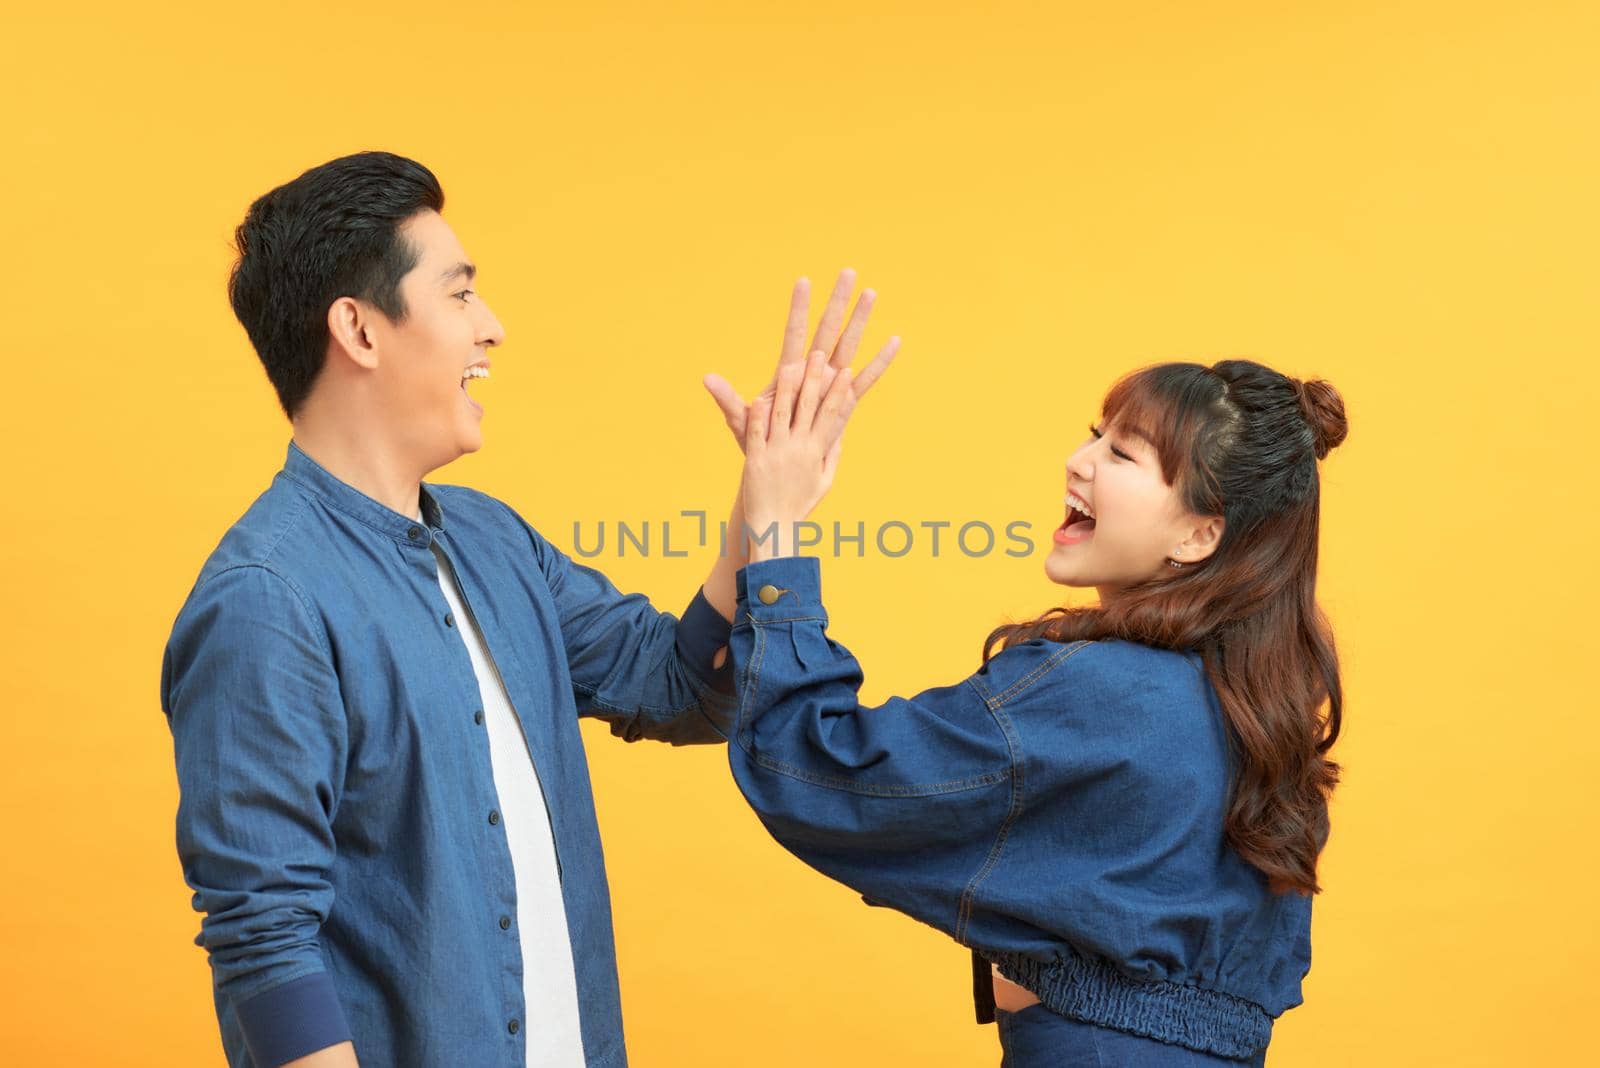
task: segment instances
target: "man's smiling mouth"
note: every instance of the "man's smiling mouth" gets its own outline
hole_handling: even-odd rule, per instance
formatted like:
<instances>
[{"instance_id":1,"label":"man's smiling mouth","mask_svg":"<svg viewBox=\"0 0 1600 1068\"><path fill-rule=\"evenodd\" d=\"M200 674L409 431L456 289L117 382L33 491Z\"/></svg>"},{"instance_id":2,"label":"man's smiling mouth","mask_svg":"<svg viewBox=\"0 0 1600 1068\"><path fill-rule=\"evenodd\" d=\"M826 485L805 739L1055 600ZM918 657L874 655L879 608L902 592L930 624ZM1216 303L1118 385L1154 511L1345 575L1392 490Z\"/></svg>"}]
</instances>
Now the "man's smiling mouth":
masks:
<instances>
[{"instance_id":1,"label":"man's smiling mouth","mask_svg":"<svg viewBox=\"0 0 1600 1068\"><path fill-rule=\"evenodd\" d=\"M467 388L468 381L474 379L482 379L487 380L490 376L489 361L485 359L466 368L460 381L460 388L465 398L471 406L480 411L483 407L469 395Z\"/></svg>"}]
</instances>

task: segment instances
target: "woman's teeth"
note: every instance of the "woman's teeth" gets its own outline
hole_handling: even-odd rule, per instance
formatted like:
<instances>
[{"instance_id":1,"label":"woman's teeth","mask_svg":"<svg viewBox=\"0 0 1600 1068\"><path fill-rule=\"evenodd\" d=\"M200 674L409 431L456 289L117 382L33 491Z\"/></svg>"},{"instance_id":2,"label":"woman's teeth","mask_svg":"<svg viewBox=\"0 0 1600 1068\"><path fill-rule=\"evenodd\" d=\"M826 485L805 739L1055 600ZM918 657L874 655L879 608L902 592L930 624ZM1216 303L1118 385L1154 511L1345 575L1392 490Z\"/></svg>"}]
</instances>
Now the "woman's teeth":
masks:
<instances>
[{"instance_id":1,"label":"woman's teeth","mask_svg":"<svg viewBox=\"0 0 1600 1068\"><path fill-rule=\"evenodd\" d=\"M1069 492L1064 498L1067 509L1067 516L1063 523L1054 533L1053 537L1056 544L1067 545L1077 544L1092 538L1095 527L1095 521L1092 508L1075 494Z\"/></svg>"},{"instance_id":2,"label":"woman's teeth","mask_svg":"<svg viewBox=\"0 0 1600 1068\"><path fill-rule=\"evenodd\" d=\"M463 382L468 378L482 378L486 379L490 376L488 368L482 367L470 367L463 375Z\"/></svg>"}]
</instances>

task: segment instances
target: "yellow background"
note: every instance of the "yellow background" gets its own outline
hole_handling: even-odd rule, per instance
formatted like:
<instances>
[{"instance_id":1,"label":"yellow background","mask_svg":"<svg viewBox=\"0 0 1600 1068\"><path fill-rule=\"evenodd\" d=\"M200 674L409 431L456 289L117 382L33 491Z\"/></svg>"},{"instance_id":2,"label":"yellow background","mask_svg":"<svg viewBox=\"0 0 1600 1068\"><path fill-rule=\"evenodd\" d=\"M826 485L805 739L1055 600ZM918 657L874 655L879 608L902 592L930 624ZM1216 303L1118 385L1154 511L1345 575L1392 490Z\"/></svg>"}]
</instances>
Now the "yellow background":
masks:
<instances>
[{"instance_id":1,"label":"yellow background","mask_svg":"<svg viewBox=\"0 0 1600 1068\"><path fill-rule=\"evenodd\" d=\"M666 520L685 508L725 509L738 473L736 453L698 379L714 369L753 391L775 358L790 281L853 266L881 294L868 345L903 334L901 361L859 412L824 521L1031 521L1038 551L1028 560L929 552L824 561L833 633L863 660L870 702L966 675L990 626L1054 602L1039 563L1061 510L1062 464L1114 375L1155 359L1249 356L1343 390L1352 436L1325 464L1321 599L1338 629L1349 723L1304 1004L1279 1021L1273 1065L1574 1063L1590 1048L1595 956L1594 481L1598 15L1592 3L858 4L628 6L323 2L150 8L46 3L8 12L0 68L5 114L0 233L7 409L4 557L0 1061L74 1065L221 1065L206 964L172 841L177 790L157 683L167 631L205 556L280 466L289 429L223 293L232 229L253 197L320 161L368 147L414 155L432 168L508 338L484 387L486 448L430 476L495 493L567 548L575 522ZM999 1061L994 1031L971 1022L966 954L938 932L860 901L779 850L740 800L720 750L629 746L585 725L612 883L629 1046L636 1065L988 1065ZM711 560L604 559L616 583L679 611Z\"/></svg>"}]
</instances>

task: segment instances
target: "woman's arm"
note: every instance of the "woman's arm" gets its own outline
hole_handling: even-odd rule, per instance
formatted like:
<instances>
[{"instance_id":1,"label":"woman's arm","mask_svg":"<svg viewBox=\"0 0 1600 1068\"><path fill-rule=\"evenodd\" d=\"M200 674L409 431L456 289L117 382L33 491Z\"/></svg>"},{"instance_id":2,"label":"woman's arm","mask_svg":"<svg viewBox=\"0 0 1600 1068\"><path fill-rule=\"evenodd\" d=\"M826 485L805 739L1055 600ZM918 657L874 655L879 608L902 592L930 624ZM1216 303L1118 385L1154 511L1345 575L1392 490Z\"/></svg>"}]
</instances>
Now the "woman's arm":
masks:
<instances>
[{"instance_id":1,"label":"woman's arm","mask_svg":"<svg viewBox=\"0 0 1600 1068\"><path fill-rule=\"evenodd\" d=\"M738 573L738 609L729 643L740 704L729 747L730 767L742 793L775 839L806 863L872 899L962 938L978 878L1003 843L1004 830L1021 804L1011 747L980 686L971 678L869 707L858 701L863 674L853 654L826 635L827 615L820 601L820 563L815 557L788 557L750 564Z\"/></svg>"},{"instance_id":2,"label":"woman's arm","mask_svg":"<svg viewBox=\"0 0 1600 1068\"><path fill-rule=\"evenodd\" d=\"M780 367L774 391L751 404L745 424L743 500L751 532L749 562L735 574L736 610L729 641L739 705L729 749L731 769L742 792L776 838L799 858L869 897L962 937L973 889L1003 841L1004 827L1018 807L1012 750L980 687L970 680L867 708L857 701L863 674L851 653L826 635L818 559L795 556L795 529L829 490L839 456L842 431L855 403L848 367L834 375L820 356Z\"/></svg>"},{"instance_id":3,"label":"woman's arm","mask_svg":"<svg viewBox=\"0 0 1600 1068\"><path fill-rule=\"evenodd\" d=\"M784 367L802 363L807 353L825 358L824 382L830 384L835 373L851 366L868 322L876 295L872 289L864 290L846 319L846 311L855 283L856 273L848 267L840 272L809 345L804 342L809 310L810 282L802 276L792 289L779 359L771 380L758 396L770 397L776 390ZM742 480L727 526L729 541L702 587L707 600L725 620L732 622L736 599L734 575L748 560L743 485ZM717 404L742 451L746 440L748 407L734 388L718 374L708 374L702 381ZM899 350L900 337L891 337L859 375L852 375L849 384L853 398L860 399L885 372ZM716 653L714 668L722 668L727 652L725 647Z\"/></svg>"}]
</instances>

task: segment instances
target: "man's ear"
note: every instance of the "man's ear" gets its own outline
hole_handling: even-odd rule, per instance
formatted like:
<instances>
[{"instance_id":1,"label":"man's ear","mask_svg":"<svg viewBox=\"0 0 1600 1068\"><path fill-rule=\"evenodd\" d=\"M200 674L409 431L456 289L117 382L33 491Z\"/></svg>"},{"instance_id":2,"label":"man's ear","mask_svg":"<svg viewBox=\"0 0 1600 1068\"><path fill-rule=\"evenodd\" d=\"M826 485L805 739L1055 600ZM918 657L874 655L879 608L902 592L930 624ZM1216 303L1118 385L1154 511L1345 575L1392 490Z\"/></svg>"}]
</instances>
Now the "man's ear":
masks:
<instances>
[{"instance_id":1,"label":"man's ear","mask_svg":"<svg viewBox=\"0 0 1600 1068\"><path fill-rule=\"evenodd\" d=\"M376 368L378 360L377 341L372 326L373 308L351 297L340 297L329 306L327 321L332 345L346 356L367 369Z\"/></svg>"},{"instance_id":2,"label":"man's ear","mask_svg":"<svg viewBox=\"0 0 1600 1068\"><path fill-rule=\"evenodd\" d=\"M1214 553L1220 542L1224 529L1224 520L1222 516L1200 517L1191 529L1190 534L1181 542L1172 558L1180 563L1187 564L1197 563L1206 559Z\"/></svg>"}]
</instances>

